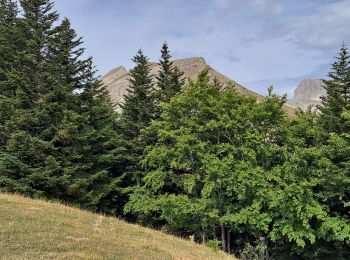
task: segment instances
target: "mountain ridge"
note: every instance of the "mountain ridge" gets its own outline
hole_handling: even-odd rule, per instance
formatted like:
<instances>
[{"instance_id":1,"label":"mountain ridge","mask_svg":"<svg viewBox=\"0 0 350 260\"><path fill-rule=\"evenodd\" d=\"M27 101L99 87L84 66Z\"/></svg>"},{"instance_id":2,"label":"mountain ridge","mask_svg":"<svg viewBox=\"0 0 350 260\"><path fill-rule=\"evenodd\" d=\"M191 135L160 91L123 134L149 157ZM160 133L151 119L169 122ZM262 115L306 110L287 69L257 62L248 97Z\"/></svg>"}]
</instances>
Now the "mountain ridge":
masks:
<instances>
[{"instance_id":1,"label":"mountain ridge","mask_svg":"<svg viewBox=\"0 0 350 260\"><path fill-rule=\"evenodd\" d=\"M217 78L221 83L225 85L232 81L235 85L238 93L256 98L258 102L264 99L264 96L254 92L245 87L216 70L207 64L206 60L202 57L192 57L190 58L178 59L173 61L174 67L177 67L180 71L184 72L184 77L187 79L195 80L201 71L207 67L209 67L209 75L212 79ZM116 105L122 103L124 94L126 94L126 90L128 89L130 76L129 71L123 66L118 66L105 74L101 79L102 83L106 86L107 90L109 91L112 102ZM150 62L150 70L152 75L156 75L160 68L157 62ZM285 104L284 109L289 115L294 114L294 109Z\"/></svg>"}]
</instances>

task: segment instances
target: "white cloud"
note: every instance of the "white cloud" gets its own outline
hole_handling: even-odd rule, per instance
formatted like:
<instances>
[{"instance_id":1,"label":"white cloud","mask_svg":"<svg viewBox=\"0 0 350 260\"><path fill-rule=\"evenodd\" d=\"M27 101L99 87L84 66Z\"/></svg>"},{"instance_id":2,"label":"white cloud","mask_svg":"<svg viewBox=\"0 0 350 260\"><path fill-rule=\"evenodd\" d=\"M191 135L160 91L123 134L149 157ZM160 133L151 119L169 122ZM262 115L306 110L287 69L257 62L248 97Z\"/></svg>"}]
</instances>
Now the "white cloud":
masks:
<instances>
[{"instance_id":1,"label":"white cloud","mask_svg":"<svg viewBox=\"0 0 350 260\"><path fill-rule=\"evenodd\" d=\"M290 92L300 78L308 75L312 77L325 74L325 68L319 69L316 75L315 68L321 64L329 64L343 40L350 44L350 33L348 29L350 22L350 0L343 1L323 0L177 0L136 0L132 1L116 0L56 0L57 5L72 21L79 34L84 36L88 53L94 56L103 73L118 65L132 66L130 59L138 48L143 48L146 54L153 60L158 60L160 47L164 39L168 41L175 58L182 58L192 56L204 56L209 64L238 82L250 84L261 93L266 92L266 87L274 82L279 93Z\"/></svg>"},{"instance_id":2,"label":"white cloud","mask_svg":"<svg viewBox=\"0 0 350 260\"><path fill-rule=\"evenodd\" d=\"M214 4L219 8L222 9L230 7L230 5L231 5L233 1L227 0L214 0Z\"/></svg>"},{"instance_id":3,"label":"white cloud","mask_svg":"<svg viewBox=\"0 0 350 260\"><path fill-rule=\"evenodd\" d=\"M329 48L334 49L335 45L337 47L344 41L350 43L350 31L348 26L350 23L350 1L339 1L326 4L323 4L316 8L313 13L295 19L294 23L292 24L291 29L295 31L293 38L298 45L302 48Z\"/></svg>"},{"instance_id":4,"label":"white cloud","mask_svg":"<svg viewBox=\"0 0 350 260\"><path fill-rule=\"evenodd\" d=\"M281 1L277 0L252 0L248 1L253 8L260 12L267 12L273 14L280 14L283 12L284 8L283 4Z\"/></svg>"},{"instance_id":5,"label":"white cloud","mask_svg":"<svg viewBox=\"0 0 350 260\"><path fill-rule=\"evenodd\" d=\"M248 37L249 41L260 40L266 40L282 38L295 44L300 50L322 52L329 51L333 51L344 41L350 43L350 30L347 28L350 23L350 0L332 1L324 1L320 0L316 2L311 1L304 4L299 2L295 2L294 10L289 6L289 12L280 14L274 20L269 17L263 22L260 33ZM264 8L263 0L254 0L257 6L261 4L261 8Z\"/></svg>"}]
</instances>

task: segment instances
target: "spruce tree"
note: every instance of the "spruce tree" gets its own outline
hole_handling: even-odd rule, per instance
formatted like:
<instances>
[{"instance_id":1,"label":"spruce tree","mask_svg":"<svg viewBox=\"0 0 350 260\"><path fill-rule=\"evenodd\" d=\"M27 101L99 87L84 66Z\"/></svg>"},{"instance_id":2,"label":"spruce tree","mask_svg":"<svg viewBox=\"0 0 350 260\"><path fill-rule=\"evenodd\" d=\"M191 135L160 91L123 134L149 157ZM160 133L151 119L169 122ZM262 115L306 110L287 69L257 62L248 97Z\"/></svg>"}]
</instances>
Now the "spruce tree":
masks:
<instances>
[{"instance_id":1,"label":"spruce tree","mask_svg":"<svg viewBox=\"0 0 350 260\"><path fill-rule=\"evenodd\" d=\"M64 193L66 184L70 182L64 175L59 161L55 155L56 149L51 141L55 134L55 130L62 116L62 109L57 109L63 105L53 102L49 102L49 97L55 86L55 75L49 69L53 63L51 58L50 47L54 38L55 28L54 24L58 21L58 14L52 10L53 5L50 1L44 0L29 1L29 0L20 1L23 12L18 22L17 27L22 37L23 47L14 58L17 62L16 67L11 74L12 78L11 85L16 87L16 108L12 117L6 123L9 133L5 151L1 159L3 170L9 178L15 179L17 183L24 184L23 189L14 191L23 192L33 195L59 198ZM13 168L21 170L14 171Z\"/></svg>"},{"instance_id":2,"label":"spruce tree","mask_svg":"<svg viewBox=\"0 0 350 260\"><path fill-rule=\"evenodd\" d=\"M18 10L16 2L9 0L4 0L0 2L0 93L2 97L13 97L15 94L15 89L11 88L9 82L10 70L13 69L15 63L14 59L15 55L19 50L19 41L18 36L19 36L17 27L18 21Z\"/></svg>"},{"instance_id":3,"label":"spruce tree","mask_svg":"<svg viewBox=\"0 0 350 260\"><path fill-rule=\"evenodd\" d=\"M17 67L15 58L20 49L20 42L19 31L17 28L18 20L17 13L18 15L18 10L16 2L9 0L4 0L0 2L0 152L8 136L5 122L12 116L16 101L15 103L16 86L10 83L12 79L11 77L12 71Z\"/></svg>"},{"instance_id":4,"label":"spruce tree","mask_svg":"<svg viewBox=\"0 0 350 260\"><path fill-rule=\"evenodd\" d=\"M0 189L25 193L31 195L62 199L93 209L117 213L118 209L118 180L120 173L119 164L122 160L123 145L117 133L116 116L105 89L95 77L95 72L91 58L82 59L84 50L81 46L82 42L65 18L58 26L58 14L52 10L53 5L51 1L43 0L22 0L23 15L17 25L23 36L24 48L13 58L19 62L12 76L11 87L16 86L16 108L11 119L7 120L6 125L10 132L0 156L0 170L2 175Z\"/></svg>"},{"instance_id":5,"label":"spruce tree","mask_svg":"<svg viewBox=\"0 0 350 260\"><path fill-rule=\"evenodd\" d=\"M164 43L161 50L161 58L159 61L160 68L159 75L156 77L157 81L158 92L159 97L158 97L160 102L164 102L167 97L167 90L169 89L171 82L171 75L173 63L170 59L171 59L171 56L168 47L168 45L165 41Z\"/></svg>"},{"instance_id":6,"label":"spruce tree","mask_svg":"<svg viewBox=\"0 0 350 260\"><path fill-rule=\"evenodd\" d=\"M65 174L71 181L64 199L69 201L76 202L91 209L117 214L121 212L120 202L118 198L118 185L120 181L121 165L123 158L123 141L117 133L117 118L105 87L96 79L92 58L82 59L84 50L81 46L82 41L71 27L68 19L64 19L60 26L56 28L56 35L53 47L53 64L51 68L56 77L58 88L54 89L50 96L50 101L64 104L63 116L53 140L61 159Z\"/></svg>"},{"instance_id":7,"label":"spruce tree","mask_svg":"<svg viewBox=\"0 0 350 260\"><path fill-rule=\"evenodd\" d=\"M179 71L177 67L174 67L173 62L171 60L171 56L168 45L165 41L161 50L161 58L159 61L160 68L158 76L156 77L157 83L157 89L156 94L158 107L161 102L167 102L174 96L181 91L181 87L184 83L184 79L182 77L184 72Z\"/></svg>"},{"instance_id":8,"label":"spruce tree","mask_svg":"<svg viewBox=\"0 0 350 260\"><path fill-rule=\"evenodd\" d=\"M139 50L132 60L136 65L130 72L131 76L129 88L126 95L124 97L124 102L121 106L122 112L120 120L121 128L123 135L129 142L128 156L129 158L127 177L130 181L131 187L135 182L139 185L142 174L143 176L143 171L139 164L139 162L146 147L147 142L142 134L142 130L146 128L155 117L156 110L155 107L155 99L153 78L150 73L150 69L147 57L144 55L142 50Z\"/></svg>"},{"instance_id":9,"label":"spruce tree","mask_svg":"<svg viewBox=\"0 0 350 260\"><path fill-rule=\"evenodd\" d=\"M321 97L322 101L322 105L318 108L321 110L322 114L321 120L324 127L326 131L331 132L338 132L342 130L344 123L341 117L341 115L344 109L350 109L350 58L349 53L347 47L343 44L337 57L336 56L336 61L332 65L331 70L328 74L330 80L326 80L324 81L327 94L325 97Z\"/></svg>"}]
</instances>

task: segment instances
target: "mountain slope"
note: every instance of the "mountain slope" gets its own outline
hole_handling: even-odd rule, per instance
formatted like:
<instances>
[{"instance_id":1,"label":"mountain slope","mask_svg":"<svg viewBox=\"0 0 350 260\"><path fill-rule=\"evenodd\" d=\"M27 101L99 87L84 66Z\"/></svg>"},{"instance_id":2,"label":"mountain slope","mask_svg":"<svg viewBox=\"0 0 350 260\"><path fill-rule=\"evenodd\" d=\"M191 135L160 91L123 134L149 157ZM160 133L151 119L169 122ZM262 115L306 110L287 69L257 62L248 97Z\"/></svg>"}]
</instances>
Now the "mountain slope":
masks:
<instances>
[{"instance_id":1,"label":"mountain slope","mask_svg":"<svg viewBox=\"0 0 350 260\"><path fill-rule=\"evenodd\" d=\"M216 253L209 248L159 232L135 225L128 224L118 219L95 214L59 204L25 198L13 195L0 194L0 259L129 259L233 259L221 252Z\"/></svg>"},{"instance_id":2,"label":"mountain slope","mask_svg":"<svg viewBox=\"0 0 350 260\"><path fill-rule=\"evenodd\" d=\"M112 100L114 104L121 103L128 87L130 77L129 72L125 67L121 66L112 70L102 77L101 79L103 83L107 88L110 94ZM204 58L200 57L195 57L191 58L174 60L174 64L179 70L184 72L184 76L185 78L194 80L202 70L208 66ZM243 95L251 96L255 97L258 101L262 100L264 97L246 88L217 71L209 66L210 68L209 74L212 79L217 78L221 83L226 84L230 82L234 82L236 86L237 91ZM151 74L156 75L159 69L159 64L151 62L150 65L151 70ZM286 105L284 108L288 114L294 114L294 109Z\"/></svg>"}]
</instances>

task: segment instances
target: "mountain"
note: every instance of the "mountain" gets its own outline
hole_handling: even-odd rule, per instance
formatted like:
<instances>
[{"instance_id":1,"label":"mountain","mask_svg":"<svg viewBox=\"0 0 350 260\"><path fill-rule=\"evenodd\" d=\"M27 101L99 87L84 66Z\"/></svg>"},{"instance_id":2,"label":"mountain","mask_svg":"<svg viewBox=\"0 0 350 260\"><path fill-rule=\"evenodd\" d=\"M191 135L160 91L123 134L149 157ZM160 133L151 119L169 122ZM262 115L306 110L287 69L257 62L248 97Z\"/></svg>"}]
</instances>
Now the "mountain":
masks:
<instances>
[{"instance_id":1,"label":"mountain","mask_svg":"<svg viewBox=\"0 0 350 260\"><path fill-rule=\"evenodd\" d=\"M221 252L215 252L210 248L154 230L126 223L116 218L92 213L60 204L30 199L15 195L0 194L0 259L205 259L236 259Z\"/></svg>"},{"instance_id":2,"label":"mountain","mask_svg":"<svg viewBox=\"0 0 350 260\"><path fill-rule=\"evenodd\" d=\"M300 82L298 86L295 90L293 99L289 100L287 104L293 107L298 108L296 107L306 110L309 106L314 107L321 104L321 100L320 97L326 95L326 91L323 86L323 80L319 79L305 79Z\"/></svg>"},{"instance_id":3,"label":"mountain","mask_svg":"<svg viewBox=\"0 0 350 260\"><path fill-rule=\"evenodd\" d=\"M117 104L123 101L123 95L125 94L128 87L130 77L129 72L125 67L121 66L112 70L105 75L101 79L103 83L107 88L110 94L113 103ZM176 66L179 70L184 72L184 77L190 79L194 80L202 70L208 66L204 58L200 57L192 57L194 58L179 59L174 61L174 66ZM260 102L264 97L246 88L224 75L209 66L210 70L209 74L212 79L216 78L225 85L229 82L233 82L236 86L237 91L242 94L254 97ZM156 75L159 70L159 64L152 62L150 64L151 74ZM294 114L294 109L286 105L284 108L288 114Z\"/></svg>"}]
</instances>

